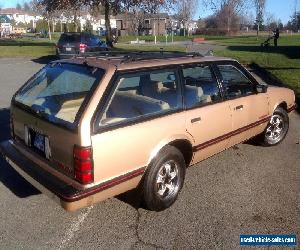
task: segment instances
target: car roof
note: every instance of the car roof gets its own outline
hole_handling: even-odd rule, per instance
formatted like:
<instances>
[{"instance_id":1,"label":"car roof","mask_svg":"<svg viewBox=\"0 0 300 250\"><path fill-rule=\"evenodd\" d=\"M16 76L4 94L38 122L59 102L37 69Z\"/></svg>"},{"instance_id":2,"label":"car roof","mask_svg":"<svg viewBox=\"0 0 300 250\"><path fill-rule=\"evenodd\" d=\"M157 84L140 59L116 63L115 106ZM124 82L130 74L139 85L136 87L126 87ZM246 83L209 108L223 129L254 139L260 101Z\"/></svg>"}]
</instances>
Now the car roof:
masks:
<instances>
[{"instance_id":1,"label":"car roof","mask_svg":"<svg viewBox=\"0 0 300 250\"><path fill-rule=\"evenodd\" d=\"M175 55L170 57L142 57L132 58L126 54L124 55L111 57L109 56L92 57L86 56L88 57L80 56L69 59L59 60L55 62L71 63L80 64L86 64L94 67L98 67L102 68L106 70L112 67L118 70L131 70L145 68L149 68L174 65L183 64L199 63L225 61L237 61L230 58L223 57L209 56L193 56L189 54L184 55L182 52L179 57Z\"/></svg>"}]
</instances>

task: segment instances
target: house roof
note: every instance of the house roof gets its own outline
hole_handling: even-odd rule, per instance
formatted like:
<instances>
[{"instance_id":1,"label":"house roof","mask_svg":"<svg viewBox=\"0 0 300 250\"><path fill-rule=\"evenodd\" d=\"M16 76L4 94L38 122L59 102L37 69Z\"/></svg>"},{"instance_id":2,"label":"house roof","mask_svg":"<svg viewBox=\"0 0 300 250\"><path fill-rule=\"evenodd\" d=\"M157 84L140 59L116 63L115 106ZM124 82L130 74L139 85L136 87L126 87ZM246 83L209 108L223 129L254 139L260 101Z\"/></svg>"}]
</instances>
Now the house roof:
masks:
<instances>
[{"instance_id":1,"label":"house roof","mask_svg":"<svg viewBox=\"0 0 300 250\"><path fill-rule=\"evenodd\" d=\"M34 15L31 13L27 12L23 10L21 10L14 8L3 8L5 9L0 9L0 15L11 15L16 14L27 15L25 14L30 15Z\"/></svg>"}]
</instances>

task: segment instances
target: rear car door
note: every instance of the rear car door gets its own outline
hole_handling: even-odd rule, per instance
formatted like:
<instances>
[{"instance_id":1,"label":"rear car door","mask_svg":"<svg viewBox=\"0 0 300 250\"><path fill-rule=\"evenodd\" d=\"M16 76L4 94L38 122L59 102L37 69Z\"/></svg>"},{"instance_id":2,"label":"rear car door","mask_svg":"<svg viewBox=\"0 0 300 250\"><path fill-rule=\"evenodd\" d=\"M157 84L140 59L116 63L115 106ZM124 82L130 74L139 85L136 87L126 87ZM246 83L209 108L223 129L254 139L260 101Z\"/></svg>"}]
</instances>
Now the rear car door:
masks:
<instances>
[{"instance_id":1,"label":"rear car door","mask_svg":"<svg viewBox=\"0 0 300 250\"><path fill-rule=\"evenodd\" d=\"M248 139L256 134L256 130L264 123L263 121L267 120L269 115L268 101L268 97L266 93L257 93L256 88L257 83L251 75L241 66L235 62L222 62L217 65L218 74L222 85L224 95L230 107L232 115L232 125L233 129L232 136L230 140L230 145L236 144Z\"/></svg>"},{"instance_id":2,"label":"rear car door","mask_svg":"<svg viewBox=\"0 0 300 250\"><path fill-rule=\"evenodd\" d=\"M186 111L186 130L194 137L194 157L193 164L223 150L227 147L228 143L227 135L232 131L232 124L230 108L228 103L222 101L222 96L219 85L211 66L208 64L194 64L192 65L182 66L183 86L184 100Z\"/></svg>"},{"instance_id":3,"label":"rear car door","mask_svg":"<svg viewBox=\"0 0 300 250\"><path fill-rule=\"evenodd\" d=\"M132 173L143 170L148 164L152 154L158 146L169 140L171 136L185 134L185 127L184 112L182 112L182 98L178 72L176 68L161 68L159 69L149 69L140 71L128 72L119 72L112 84L109 88L110 92L101 107L94 123L94 134L92 137L92 141L94 156L95 178L100 182L125 174Z\"/></svg>"}]
</instances>

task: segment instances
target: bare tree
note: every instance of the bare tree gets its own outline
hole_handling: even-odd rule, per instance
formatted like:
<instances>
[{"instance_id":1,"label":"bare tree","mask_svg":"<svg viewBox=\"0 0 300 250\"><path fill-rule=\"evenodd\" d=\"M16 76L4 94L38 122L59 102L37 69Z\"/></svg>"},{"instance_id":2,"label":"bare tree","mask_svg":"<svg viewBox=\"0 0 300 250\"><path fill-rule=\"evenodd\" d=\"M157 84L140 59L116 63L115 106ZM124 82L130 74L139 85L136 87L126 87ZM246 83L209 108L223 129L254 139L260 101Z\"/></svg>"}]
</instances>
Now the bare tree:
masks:
<instances>
[{"instance_id":1,"label":"bare tree","mask_svg":"<svg viewBox=\"0 0 300 250\"><path fill-rule=\"evenodd\" d=\"M258 39L260 28L260 27L263 22L264 13L265 9L266 0L254 0L254 2L256 13L256 23L257 35L257 39Z\"/></svg>"},{"instance_id":2,"label":"bare tree","mask_svg":"<svg viewBox=\"0 0 300 250\"><path fill-rule=\"evenodd\" d=\"M173 4L176 0L37 0L42 4L46 6L46 10L50 12L54 10L63 9L68 10L73 8L73 9L77 10L77 6L82 6L86 5L93 6L102 6L104 9L105 18L106 34L106 40L108 45L112 47L112 36L110 20L110 15L115 14L123 10L128 9L133 6L138 6L145 10L157 10L161 6L165 6L169 4ZM75 19L75 14L74 17Z\"/></svg>"},{"instance_id":3,"label":"bare tree","mask_svg":"<svg viewBox=\"0 0 300 250\"><path fill-rule=\"evenodd\" d=\"M184 35L185 37L185 32L187 28L188 23L192 20L195 15L196 12L199 4L199 1L197 0L182 0L177 2L175 7L177 11L177 16L180 21L183 25L184 31Z\"/></svg>"},{"instance_id":4,"label":"bare tree","mask_svg":"<svg viewBox=\"0 0 300 250\"><path fill-rule=\"evenodd\" d=\"M230 33L233 27L237 27L238 25L239 17L248 6L249 2L248 0L204 0L204 4L212 9L216 15L218 27L220 29L224 29L224 26L228 34Z\"/></svg>"}]
</instances>

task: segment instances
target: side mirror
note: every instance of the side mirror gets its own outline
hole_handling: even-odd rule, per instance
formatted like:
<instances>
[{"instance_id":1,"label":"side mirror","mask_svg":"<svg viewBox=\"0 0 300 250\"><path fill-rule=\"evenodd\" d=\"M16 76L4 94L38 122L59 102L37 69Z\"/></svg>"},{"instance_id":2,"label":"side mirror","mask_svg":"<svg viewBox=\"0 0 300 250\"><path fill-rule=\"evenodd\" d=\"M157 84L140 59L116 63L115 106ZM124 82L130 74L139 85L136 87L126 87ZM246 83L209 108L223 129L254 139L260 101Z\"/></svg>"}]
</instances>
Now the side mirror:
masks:
<instances>
[{"instance_id":1,"label":"side mirror","mask_svg":"<svg viewBox=\"0 0 300 250\"><path fill-rule=\"evenodd\" d=\"M259 93L266 93L268 88L268 85L263 84L260 84L256 85L256 92Z\"/></svg>"}]
</instances>

